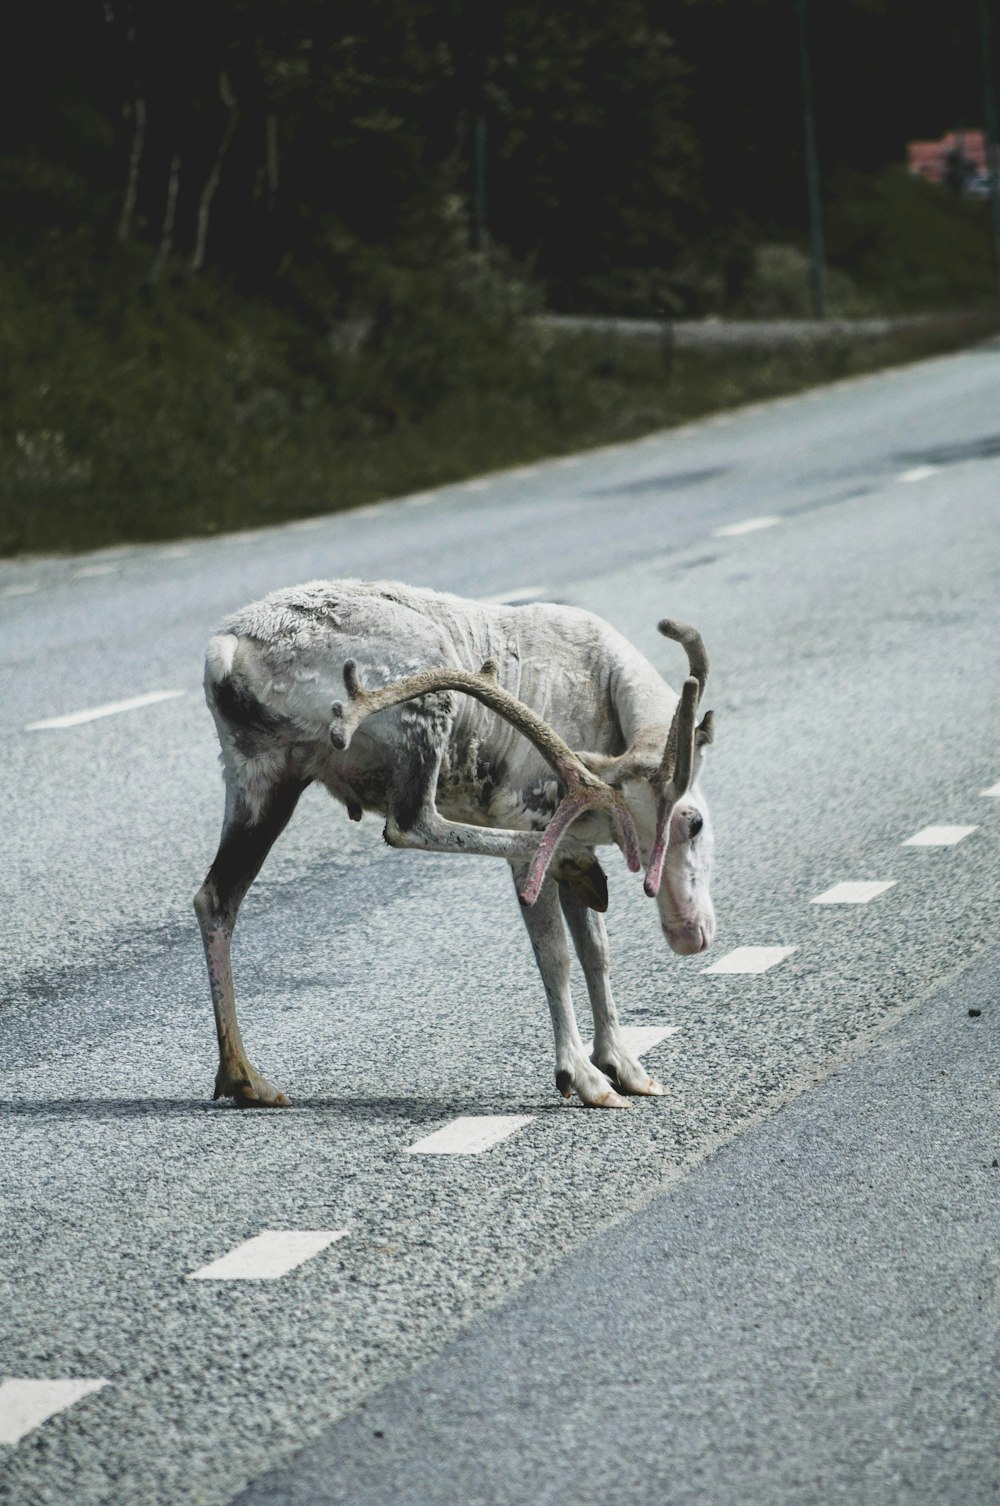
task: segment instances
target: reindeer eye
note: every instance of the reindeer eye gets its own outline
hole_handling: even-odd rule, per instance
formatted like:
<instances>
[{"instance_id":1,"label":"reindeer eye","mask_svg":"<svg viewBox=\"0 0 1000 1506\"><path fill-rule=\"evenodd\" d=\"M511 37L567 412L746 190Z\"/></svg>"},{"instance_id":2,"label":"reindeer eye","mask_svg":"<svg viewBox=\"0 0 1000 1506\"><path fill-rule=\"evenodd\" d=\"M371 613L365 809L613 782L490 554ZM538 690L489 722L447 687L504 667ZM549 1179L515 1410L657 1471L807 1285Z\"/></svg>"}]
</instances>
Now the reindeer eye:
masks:
<instances>
[{"instance_id":1,"label":"reindeer eye","mask_svg":"<svg viewBox=\"0 0 1000 1506\"><path fill-rule=\"evenodd\" d=\"M704 823L702 815L696 813L690 818L689 825L689 837L694 838L702 829Z\"/></svg>"}]
</instances>

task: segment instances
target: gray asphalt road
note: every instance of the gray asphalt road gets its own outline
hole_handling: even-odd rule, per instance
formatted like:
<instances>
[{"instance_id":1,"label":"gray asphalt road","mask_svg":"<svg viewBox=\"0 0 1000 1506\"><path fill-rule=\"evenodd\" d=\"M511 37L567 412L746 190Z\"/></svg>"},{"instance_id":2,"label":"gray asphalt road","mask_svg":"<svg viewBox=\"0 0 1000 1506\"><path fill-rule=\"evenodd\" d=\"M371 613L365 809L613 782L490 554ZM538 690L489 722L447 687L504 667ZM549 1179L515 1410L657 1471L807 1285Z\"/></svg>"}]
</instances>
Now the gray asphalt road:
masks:
<instances>
[{"instance_id":1,"label":"gray asphalt road","mask_svg":"<svg viewBox=\"0 0 1000 1506\"><path fill-rule=\"evenodd\" d=\"M996 1030L1000 954L995 953L960 976L864 1057L713 1156L680 1184L576 1252L499 1312L476 1323L432 1362L382 1393L238 1497L241 1506L435 1506L617 1501L622 1506L732 1506L733 1502L780 1506L928 1506L995 1501L1000 1488L996 1387L1000 1324L997 1273L1000 1033Z\"/></svg>"},{"instance_id":2,"label":"gray asphalt road","mask_svg":"<svg viewBox=\"0 0 1000 1506\"><path fill-rule=\"evenodd\" d=\"M586 456L254 538L0 565L3 797L0 946L3 955L0 1372L14 1378L100 1378L107 1384L0 1451L0 1500L222 1504L378 1391L428 1361L472 1320L564 1260L842 1062L859 1055L995 938L999 802L980 793L998 781L1000 349L993 345ZM344 573L398 577L474 594L536 593L598 610L678 677L655 621L667 612L697 622L711 649L719 735L707 784L718 829L716 958L742 945L796 946L788 960L761 976L716 976L664 952L652 908L620 865L613 867L610 924L620 1011L629 1024L679 1027L648 1058L672 1093L618 1115L582 1112L554 1097L547 1015L506 875L489 863L387 851L373 821L356 828L325 798L309 795L244 908L236 951L242 1017L252 1056L296 1101L289 1114L252 1116L210 1104L215 1040L189 899L213 854L222 806L212 733L198 688L203 641L223 612L280 583ZM263 1229L346 1230L344 1237L286 1277L267 1283L187 1283L186 1275ZM417 1158L401 1152L459 1114L525 1114L531 1122L481 1157ZM165 689L181 696L75 727L27 732L29 723ZM894 883L868 905L816 908L810 899L846 879ZM903 839L936 822L978 828L955 847L902 847ZM714 530L765 517L772 525L723 537Z\"/></svg>"}]
</instances>

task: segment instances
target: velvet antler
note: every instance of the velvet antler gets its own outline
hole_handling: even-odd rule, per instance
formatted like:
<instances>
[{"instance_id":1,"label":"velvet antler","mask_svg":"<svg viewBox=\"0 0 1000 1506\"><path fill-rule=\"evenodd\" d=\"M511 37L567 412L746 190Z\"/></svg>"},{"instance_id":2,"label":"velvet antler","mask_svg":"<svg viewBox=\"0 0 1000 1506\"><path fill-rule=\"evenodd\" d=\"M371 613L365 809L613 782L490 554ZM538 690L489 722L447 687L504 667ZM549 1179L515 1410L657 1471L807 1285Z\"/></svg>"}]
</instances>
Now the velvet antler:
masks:
<instances>
[{"instance_id":1,"label":"velvet antler","mask_svg":"<svg viewBox=\"0 0 1000 1506\"><path fill-rule=\"evenodd\" d=\"M604 811L610 816L630 870L638 871L641 866L635 826L622 794L592 773L552 727L499 684L495 662L487 661L479 672L444 667L420 671L401 680L369 691L360 684L355 661L347 660L343 672L348 701L332 703L331 743L339 749L346 749L356 728L369 716L419 696L441 691L457 691L470 695L508 721L532 743L552 767L566 790L560 804L542 833L519 898L527 905L535 903L560 839L570 825L588 811Z\"/></svg>"}]
</instances>

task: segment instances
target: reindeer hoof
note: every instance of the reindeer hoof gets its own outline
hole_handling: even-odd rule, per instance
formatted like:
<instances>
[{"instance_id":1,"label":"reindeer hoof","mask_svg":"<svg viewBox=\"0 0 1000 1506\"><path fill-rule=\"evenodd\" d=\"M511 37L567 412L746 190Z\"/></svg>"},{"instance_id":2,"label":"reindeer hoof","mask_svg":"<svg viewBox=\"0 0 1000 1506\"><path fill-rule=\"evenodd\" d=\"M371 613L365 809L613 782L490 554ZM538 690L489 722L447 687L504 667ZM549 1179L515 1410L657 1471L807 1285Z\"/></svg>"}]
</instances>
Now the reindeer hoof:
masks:
<instances>
[{"instance_id":1,"label":"reindeer hoof","mask_svg":"<svg viewBox=\"0 0 1000 1506\"><path fill-rule=\"evenodd\" d=\"M593 1055L590 1060L609 1080L616 1090L623 1094L638 1096L668 1096L668 1090L649 1074L635 1057L622 1051L620 1055L602 1060Z\"/></svg>"},{"instance_id":2,"label":"reindeer hoof","mask_svg":"<svg viewBox=\"0 0 1000 1506\"><path fill-rule=\"evenodd\" d=\"M613 1067L602 1064L600 1068L610 1080L615 1088L622 1093L637 1096L668 1096L668 1090L654 1078L642 1071L634 1074L619 1072Z\"/></svg>"},{"instance_id":3,"label":"reindeer hoof","mask_svg":"<svg viewBox=\"0 0 1000 1506\"><path fill-rule=\"evenodd\" d=\"M668 1089L661 1084L655 1079L650 1077L645 1085L640 1086L633 1090L638 1096L668 1096Z\"/></svg>"},{"instance_id":4,"label":"reindeer hoof","mask_svg":"<svg viewBox=\"0 0 1000 1506\"><path fill-rule=\"evenodd\" d=\"M214 1099L232 1098L238 1108L273 1108L291 1106L287 1095L250 1067L239 1072L220 1067L215 1084Z\"/></svg>"},{"instance_id":5,"label":"reindeer hoof","mask_svg":"<svg viewBox=\"0 0 1000 1506\"><path fill-rule=\"evenodd\" d=\"M629 1109L633 1107L630 1099L619 1094L611 1087L607 1092L601 1095L595 1100L588 1101L587 1107L596 1107L608 1109Z\"/></svg>"},{"instance_id":6,"label":"reindeer hoof","mask_svg":"<svg viewBox=\"0 0 1000 1506\"><path fill-rule=\"evenodd\" d=\"M632 1106L629 1099L620 1095L613 1084L603 1072L584 1059L574 1070L561 1069L556 1072L556 1087L563 1097L568 1098L576 1091L585 1106L604 1108L628 1108Z\"/></svg>"}]
</instances>

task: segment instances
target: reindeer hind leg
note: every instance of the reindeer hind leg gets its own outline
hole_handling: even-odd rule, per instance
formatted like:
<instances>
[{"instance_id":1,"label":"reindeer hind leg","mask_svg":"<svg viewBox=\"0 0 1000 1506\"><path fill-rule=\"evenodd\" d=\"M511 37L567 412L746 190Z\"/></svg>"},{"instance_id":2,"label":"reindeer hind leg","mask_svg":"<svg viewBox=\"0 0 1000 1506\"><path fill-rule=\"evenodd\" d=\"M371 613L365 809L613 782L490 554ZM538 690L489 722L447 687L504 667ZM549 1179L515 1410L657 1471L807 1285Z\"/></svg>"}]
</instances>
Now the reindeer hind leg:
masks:
<instances>
[{"instance_id":1,"label":"reindeer hind leg","mask_svg":"<svg viewBox=\"0 0 1000 1506\"><path fill-rule=\"evenodd\" d=\"M273 1107L288 1106L288 1097L253 1068L244 1047L237 1018L231 963L231 940L241 902L258 873L272 845L286 825L306 784L285 777L271 784L256 809L251 807L242 791L230 792L218 853L194 901L206 955L219 1047L219 1065L213 1097L232 1097L239 1106Z\"/></svg>"}]
</instances>

